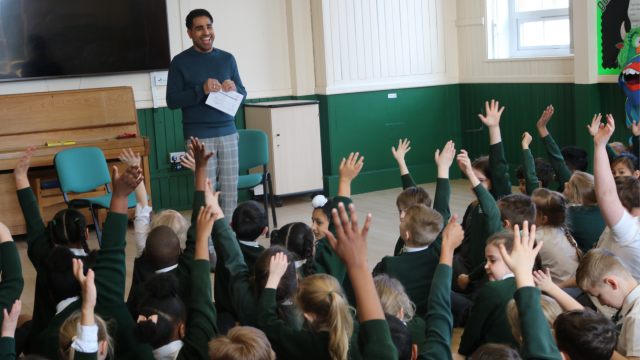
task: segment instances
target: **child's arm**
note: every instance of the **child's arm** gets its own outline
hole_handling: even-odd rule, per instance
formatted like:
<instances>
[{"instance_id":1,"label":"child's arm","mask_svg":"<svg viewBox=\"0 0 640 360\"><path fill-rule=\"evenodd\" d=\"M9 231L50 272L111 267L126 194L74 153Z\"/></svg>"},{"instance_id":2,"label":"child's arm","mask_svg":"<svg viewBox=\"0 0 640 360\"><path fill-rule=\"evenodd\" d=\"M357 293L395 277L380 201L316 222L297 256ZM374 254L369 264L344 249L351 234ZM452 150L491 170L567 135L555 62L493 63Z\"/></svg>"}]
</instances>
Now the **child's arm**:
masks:
<instances>
[{"instance_id":1,"label":"child's arm","mask_svg":"<svg viewBox=\"0 0 640 360\"><path fill-rule=\"evenodd\" d=\"M14 170L14 174L18 198L26 224L28 249L27 253L33 265L37 268L38 262L42 259L43 255L51 249L52 245L46 228L43 222L35 196L30 186L27 175L30 164L30 161L35 150L35 146L30 146L20 158Z\"/></svg>"},{"instance_id":2,"label":"child's arm","mask_svg":"<svg viewBox=\"0 0 640 360\"><path fill-rule=\"evenodd\" d=\"M535 263L537 255L544 242L535 243L535 225L532 225L530 233L528 224L526 220L523 225L522 237L518 225L514 226L514 245L510 255L504 246L500 244L500 252L505 262L514 273L518 289L514 295L517 307L523 343L520 350L523 359L562 359L559 351L556 346L554 339L540 303L540 290L535 287L531 270Z\"/></svg>"},{"instance_id":3,"label":"child's arm","mask_svg":"<svg viewBox=\"0 0 640 360\"><path fill-rule=\"evenodd\" d=\"M13 240L9 230L4 224L0 222L0 271L2 275L0 285L0 309L9 308L15 301L20 299L24 285L21 263L18 251L16 245ZM0 313L0 321L3 319Z\"/></svg>"},{"instance_id":4,"label":"child's arm","mask_svg":"<svg viewBox=\"0 0 640 360\"><path fill-rule=\"evenodd\" d=\"M11 312L8 314L7 308L3 308L3 317L0 341L0 360L16 360L15 347L15 341L14 336L18 320L21 310L21 301L16 299L11 308Z\"/></svg>"},{"instance_id":5,"label":"child's arm","mask_svg":"<svg viewBox=\"0 0 640 360\"><path fill-rule=\"evenodd\" d=\"M420 354L420 359L451 359L451 350L450 345L452 336L453 322L450 299L453 255L455 250L461 243L464 237L464 231L460 225L456 223L457 219L457 215L453 215L449 223L443 232L443 241L439 264L436 269L432 283L429 299L428 310L425 320L427 325L425 337L425 353Z\"/></svg>"},{"instance_id":6,"label":"child's arm","mask_svg":"<svg viewBox=\"0 0 640 360\"><path fill-rule=\"evenodd\" d=\"M549 268L546 269L546 274L540 270L533 272L535 286L557 301L565 311L575 310L584 308L578 302L565 292L552 281Z\"/></svg>"},{"instance_id":7,"label":"child's arm","mask_svg":"<svg viewBox=\"0 0 640 360\"><path fill-rule=\"evenodd\" d=\"M601 125L594 137L594 179L596 196L604 219L608 227L613 227L619 223L625 212L625 210L618 196L615 181L611 171L610 165L605 147L609 140L615 129L614 119L611 115L607 115L607 122L606 126Z\"/></svg>"},{"instance_id":8,"label":"child's arm","mask_svg":"<svg viewBox=\"0 0 640 360\"><path fill-rule=\"evenodd\" d=\"M539 180L535 171L535 161L530 151L529 146L532 140L531 135L527 132L525 132L522 137L523 138L522 143L523 153L522 151L523 159L523 171L525 182L527 196L531 196L534 190L540 187Z\"/></svg>"},{"instance_id":9,"label":"child's arm","mask_svg":"<svg viewBox=\"0 0 640 360\"><path fill-rule=\"evenodd\" d=\"M482 280L482 278L486 275L486 271L484 268L487 262L484 262L473 270L468 274L463 274L459 275L458 280L458 284L462 289L466 289L470 282Z\"/></svg>"},{"instance_id":10,"label":"child's arm","mask_svg":"<svg viewBox=\"0 0 640 360\"><path fill-rule=\"evenodd\" d=\"M591 125L587 125L589 132L592 137L597 133L600 127L602 115L601 114L597 114L593 117ZM606 151L610 162L618 155L615 150L611 147L611 145L607 143L606 146Z\"/></svg>"},{"instance_id":11,"label":"child's arm","mask_svg":"<svg viewBox=\"0 0 640 360\"><path fill-rule=\"evenodd\" d=\"M95 274L90 268L85 276L83 270L83 261L74 258L73 263L73 268L74 274L81 286L82 298L81 320L77 328L77 334L71 346L77 354L84 354L82 359L97 359L97 353L99 348L98 331L98 327L95 323L94 311L97 299L97 292L95 284Z\"/></svg>"},{"instance_id":12,"label":"child's arm","mask_svg":"<svg viewBox=\"0 0 640 360\"><path fill-rule=\"evenodd\" d=\"M562 185L567 182L568 182L572 175L571 171L568 168L565 163L559 148L551 136L546 127L554 112L554 108L551 104L543 113L537 124L537 127L549 159L553 169L558 178L558 182Z\"/></svg>"},{"instance_id":13,"label":"child's arm","mask_svg":"<svg viewBox=\"0 0 640 360\"><path fill-rule=\"evenodd\" d=\"M451 192L449 178L449 170L455 157L456 150L453 141L448 141L441 153L438 149L435 154L435 161L437 165L438 173L435 196L433 206L434 210L438 211L443 217L444 222L448 223L450 217L451 217L449 205L450 195Z\"/></svg>"},{"instance_id":14,"label":"child's arm","mask_svg":"<svg viewBox=\"0 0 640 360\"><path fill-rule=\"evenodd\" d=\"M402 140L399 141L398 149L397 150L392 146L392 152L394 157L397 161L399 166L403 188L405 190L410 187L415 187L417 186L411 176L405 161L405 154L410 151L411 148L409 146L410 142L406 138L404 141Z\"/></svg>"},{"instance_id":15,"label":"child's arm","mask_svg":"<svg viewBox=\"0 0 640 360\"><path fill-rule=\"evenodd\" d=\"M134 224L137 253L136 257L140 257L142 255L150 229L150 214L152 210L148 205L147 193L144 182L142 182L135 188L135 193L137 205L136 206ZM119 160L126 164L127 166L136 165L140 165L141 161L139 152L135 155L131 149L123 149L121 154L119 156Z\"/></svg>"},{"instance_id":16,"label":"child's arm","mask_svg":"<svg viewBox=\"0 0 640 360\"><path fill-rule=\"evenodd\" d=\"M493 192L496 196L496 200L506 195L511 194L511 184L509 180L508 169L508 164L506 160L499 126L500 120L504 107L499 108L499 102L492 100L490 105L488 101L485 103L487 116L485 117L481 114L478 115L484 124L489 127L490 139L490 150L489 161L492 178L492 188Z\"/></svg>"}]
</instances>

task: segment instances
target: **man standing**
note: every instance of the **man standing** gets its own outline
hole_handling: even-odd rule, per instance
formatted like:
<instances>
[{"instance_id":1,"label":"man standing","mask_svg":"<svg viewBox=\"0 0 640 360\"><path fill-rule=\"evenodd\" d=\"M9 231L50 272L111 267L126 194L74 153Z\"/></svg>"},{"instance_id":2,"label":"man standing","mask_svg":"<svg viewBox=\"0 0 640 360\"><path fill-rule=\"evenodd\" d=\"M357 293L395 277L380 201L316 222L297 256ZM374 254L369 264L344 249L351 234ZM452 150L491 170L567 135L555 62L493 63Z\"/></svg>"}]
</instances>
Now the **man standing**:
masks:
<instances>
[{"instance_id":1,"label":"man standing","mask_svg":"<svg viewBox=\"0 0 640 360\"><path fill-rule=\"evenodd\" d=\"M185 148L189 151L190 137L196 137L205 144L207 152L215 152L207 167L207 175L215 183L218 179L221 192L221 207L226 218L230 220L237 204L238 166L238 135L234 121L234 117L205 104L209 92L228 91L236 91L246 97L247 92L242 84L235 59L231 54L213 47L215 36L212 25L213 20L210 13L203 9L197 9L190 12L185 19L188 35L192 40L193 46L174 57L169 68L166 102L169 108L173 110L181 108L183 116L183 126L185 141ZM212 270L215 266L215 259L211 242L210 243L211 262Z\"/></svg>"}]
</instances>

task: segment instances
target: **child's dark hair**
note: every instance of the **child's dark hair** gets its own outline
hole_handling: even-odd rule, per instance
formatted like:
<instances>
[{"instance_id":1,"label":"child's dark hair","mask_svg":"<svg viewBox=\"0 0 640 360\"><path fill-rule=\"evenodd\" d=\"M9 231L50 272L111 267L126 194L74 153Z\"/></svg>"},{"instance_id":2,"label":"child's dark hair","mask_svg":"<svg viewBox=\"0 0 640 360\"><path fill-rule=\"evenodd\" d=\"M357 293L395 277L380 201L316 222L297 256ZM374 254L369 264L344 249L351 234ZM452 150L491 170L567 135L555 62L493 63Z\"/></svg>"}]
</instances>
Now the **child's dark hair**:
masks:
<instances>
[{"instance_id":1,"label":"child's dark hair","mask_svg":"<svg viewBox=\"0 0 640 360\"><path fill-rule=\"evenodd\" d=\"M483 156L476 159L472 162L472 168L477 170L483 173L487 179L487 180L491 180L491 173L490 169L489 156Z\"/></svg>"},{"instance_id":2,"label":"child's dark hair","mask_svg":"<svg viewBox=\"0 0 640 360\"><path fill-rule=\"evenodd\" d=\"M506 344L487 343L478 348L470 358L472 360L522 360L517 350L511 346Z\"/></svg>"},{"instance_id":3,"label":"child's dark hair","mask_svg":"<svg viewBox=\"0 0 640 360\"><path fill-rule=\"evenodd\" d=\"M322 195L319 195L315 196L312 202L314 209L321 209L326 217L330 220L332 217L333 202L333 198L326 198Z\"/></svg>"},{"instance_id":4,"label":"child's dark hair","mask_svg":"<svg viewBox=\"0 0 640 360\"><path fill-rule=\"evenodd\" d=\"M73 245L81 245L85 252L89 253L90 250L87 243L86 230L87 226L85 217L79 210L73 209L65 209L58 212L48 224L47 229L50 238L54 244L70 247Z\"/></svg>"},{"instance_id":5,"label":"child's dark hair","mask_svg":"<svg viewBox=\"0 0 640 360\"><path fill-rule=\"evenodd\" d=\"M558 228L562 228L568 241L575 250L579 261L583 256L582 251L578 248L577 244L569 232L567 216L568 200L563 194L542 188L538 188L533 192L532 197L536 206L537 213L541 216L547 216L547 224L544 225Z\"/></svg>"},{"instance_id":6,"label":"child's dark hair","mask_svg":"<svg viewBox=\"0 0 640 360\"><path fill-rule=\"evenodd\" d=\"M313 275L312 269L314 257L313 251L314 247L315 237L311 228L307 225L300 222L287 224L278 230L276 229L272 231L271 238L271 246L279 245L287 249L297 256L297 260L306 260L304 266L305 276Z\"/></svg>"},{"instance_id":7,"label":"child's dark hair","mask_svg":"<svg viewBox=\"0 0 640 360\"><path fill-rule=\"evenodd\" d=\"M639 165L638 156L637 158L634 154L628 153L622 153L613 158L611 162L611 167L613 168L616 164L621 163L633 172L637 170L639 170Z\"/></svg>"},{"instance_id":8,"label":"child's dark hair","mask_svg":"<svg viewBox=\"0 0 640 360\"><path fill-rule=\"evenodd\" d=\"M254 241L260 237L267 226L268 228L268 222L265 211L261 205L255 201L248 201L239 205L234 211L232 217L232 227L238 239L244 241Z\"/></svg>"},{"instance_id":9,"label":"child's dark hair","mask_svg":"<svg viewBox=\"0 0 640 360\"><path fill-rule=\"evenodd\" d=\"M296 274L295 263L295 257L285 248L278 245L267 248L258 258L254 266L254 275L250 281L253 292L257 299L259 299L266 285L269 275L271 257L279 253L284 253L287 257L289 264L287 270L281 279L276 290L276 302L280 304L288 300L293 299L296 291L298 282Z\"/></svg>"},{"instance_id":10,"label":"child's dark hair","mask_svg":"<svg viewBox=\"0 0 640 360\"><path fill-rule=\"evenodd\" d=\"M535 204L530 197L522 194L511 194L500 199L497 203L498 208L500 209L502 221L508 220L512 226L518 225L522 229L524 221L528 221L530 225L535 222L536 216L536 209Z\"/></svg>"},{"instance_id":11,"label":"child's dark hair","mask_svg":"<svg viewBox=\"0 0 640 360\"><path fill-rule=\"evenodd\" d=\"M150 320L145 321L141 321L134 325L132 330L133 336L139 343L145 344L149 344L156 349L169 343L174 333L176 327L186 323L187 319L187 314L185 306L178 296L179 283L177 278L171 274L165 273L161 273L153 276L146 281L144 285L147 293L141 302L138 310L138 314L147 318L157 315L157 324Z\"/></svg>"},{"instance_id":12,"label":"child's dark hair","mask_svg":"<svg viewBox=\"0 0 640 360\"><path fill-rule=\"evenodd\" d=\"M554 323L554 332L558 349L566 354L573 360L607 360L611 358L618 342L619 331L615 323L605 316L597 313L589 309L582 309L565 312L559 315Z\"/></svg>"},{"instance_id":13,"label":"child's dark hair","mask_svg":"<svg viewBox=\"0 0 640 360\"><path fill-rule=\"evenodd\" d=\"M541 158L534 159L535 169L536 176L540 182L543 188L548 188L548 187L553 179L553 170L550 164ZM516 171L516 177L519 179L524 179L524 172L522 164Z\"/></svg>"},{"instance_id":14,"label":"child's dark hair","mask_svg":"<svg viewBox=\"0 0 640 360\"><path fill-rule=\"evenodd\" d=\"M581 148L576 146L565 146L561 151L565 163L569 170L575 170L584 172L587 170L589 159L587 152Z\"/></svg>"},{"instance_id":15,"label":"child's dark hair","mask_svg":"<svg viewBox=\"0 0 640 360\"><path fill-rule=\"evenodd\" d=\"M412 360L412 350L413 344L411 332L405 323L395 316L385 313L385 318L388 324L391 337L391 339L397 350L398 356L398 360ZM358 332L358 347L361 353L363 353L365 346L365 337L363 332Z\"/></svg>"},{"instance_id":16,"label":"child's dark hair","mask_svg":"<svg viewBox=\"0 0 640 360\"><path fill-rule=\"evenodd\" d=\"M56 304L66 299L81 295L81 286L74 275L73 268L73 263L74 255L68 247L64 246L56 246L49 251L44 260L47 271L47 279L49 290L53 299ZM87 264L84 264L86 274Z\"/></svg>"}]
</instances>

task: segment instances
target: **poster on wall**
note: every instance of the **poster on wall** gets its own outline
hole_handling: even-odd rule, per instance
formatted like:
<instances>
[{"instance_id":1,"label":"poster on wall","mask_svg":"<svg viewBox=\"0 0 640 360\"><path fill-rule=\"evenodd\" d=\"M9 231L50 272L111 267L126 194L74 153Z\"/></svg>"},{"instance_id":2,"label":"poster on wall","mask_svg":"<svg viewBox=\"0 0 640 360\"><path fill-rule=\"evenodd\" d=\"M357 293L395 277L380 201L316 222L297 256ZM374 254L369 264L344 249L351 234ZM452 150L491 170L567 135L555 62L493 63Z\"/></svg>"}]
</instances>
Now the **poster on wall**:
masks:
<instances>
[{"instance_id":1,"label":"poster on wall","mask_svg":"<svg viewBox=\"0 0 640 360\"><path fill-rule=\"evenodd\" d=\"M640 27L640 0L597 0L597 15L598 53L599 75L620 75L620 65L624 66L624 64L618 64L618 56L624 44L623 35L630 32L632 28Z\"/></svg>"}]
</instances>

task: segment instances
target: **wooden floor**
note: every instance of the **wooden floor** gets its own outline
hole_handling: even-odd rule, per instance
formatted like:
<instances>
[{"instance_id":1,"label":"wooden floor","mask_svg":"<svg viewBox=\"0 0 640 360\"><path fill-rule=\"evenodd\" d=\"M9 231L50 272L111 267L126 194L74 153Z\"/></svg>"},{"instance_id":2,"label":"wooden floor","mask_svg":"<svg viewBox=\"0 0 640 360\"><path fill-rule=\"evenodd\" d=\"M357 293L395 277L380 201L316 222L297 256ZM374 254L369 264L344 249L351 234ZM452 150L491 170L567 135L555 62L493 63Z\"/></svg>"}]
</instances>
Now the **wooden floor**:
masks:
<instances>
[{"instance_id":1,"label":"wooden floor","mask_svg":"<svg viewBox=\"0 0 640 360\"><path fill-rule=\"evenodd\" d=\"M368 261L371 268L385 255L392 255L393 250L399 234L399 220L396 204L396 197L403 189L398 188L352 196L358 214L372 213L372 224L368 237ZM308 196L283 197L283 207L277 209L277 219L280 227L291 222L304 222L311 225L311 215L312 211L311 200ZM26 235L14 237L20 253L25 281L25 286L21 299L23 301L22 314L31 314L34 300L36 272L27 256ZM475 198L469 187L469 182L465 180L455 180L450 183L452 192L450 204L451 214L458 214L460 223L467 207ZM135 253L135 237L132 222L127 233L127 256L126 260L127 274L126 293L128 294L131 282ZM456 352L459 345L462 329L454 329L454 334L452 342L452 350ZM95 232L91 228L89 243L90 248L94 249L98 248ZM435 192L435 183L420 185L434 197ZM258 241L265 247L269 247L269 239L263 237ZM191 211L181 212L189 222ZM211 277L213 283L213 273Z\"/></svg>"}]
</instances>

